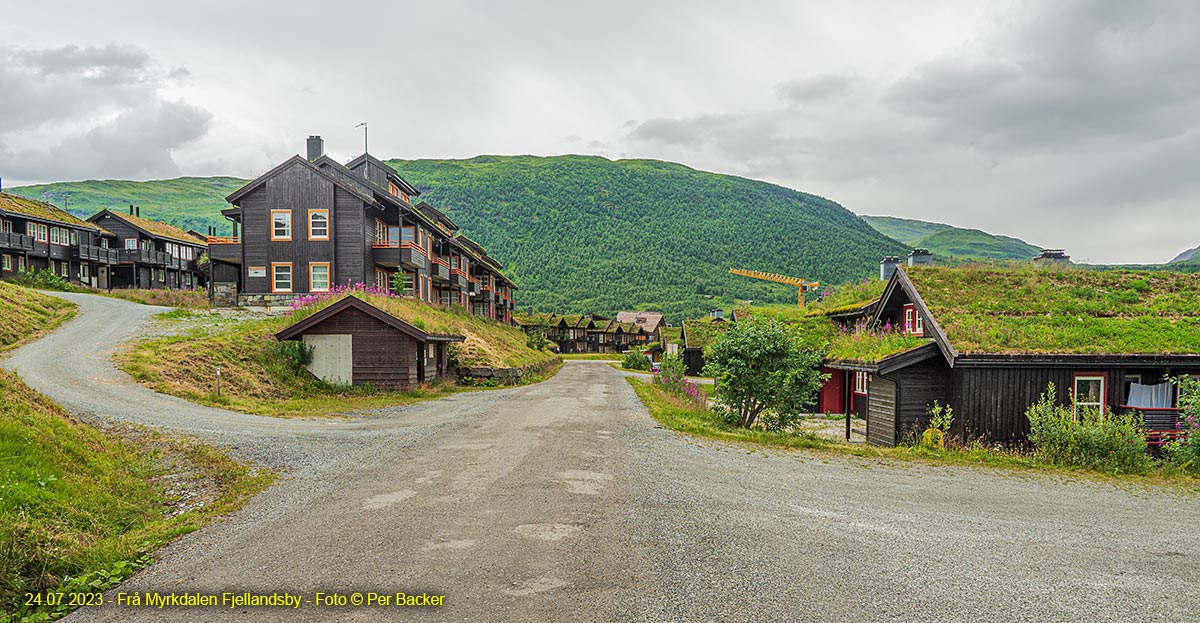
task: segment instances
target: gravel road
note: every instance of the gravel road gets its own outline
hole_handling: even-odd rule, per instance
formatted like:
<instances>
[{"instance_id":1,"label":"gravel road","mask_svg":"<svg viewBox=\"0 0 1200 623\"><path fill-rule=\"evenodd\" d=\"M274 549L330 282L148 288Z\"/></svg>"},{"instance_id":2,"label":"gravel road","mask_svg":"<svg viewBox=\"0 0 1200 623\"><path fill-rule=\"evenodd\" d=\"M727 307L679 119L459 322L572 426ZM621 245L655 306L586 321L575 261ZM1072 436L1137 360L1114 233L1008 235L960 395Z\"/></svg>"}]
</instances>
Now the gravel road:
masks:
<instances>
[{"instance_id":1,"label":"gravel road","mask_svg":"<svg viewBox=\"0 0 1200 623\"><path fill-rule=\"evenodd\" d=\"M523 388L464 394L351 421L286 420L256 417L193 405L140 388L113 368L109 354L158 310L110 299L64 294L81 306L79 318L3 363L83 418L137 422L200 436L245 457L288 470L289 476L221 523L185 537L162 551L160 561L122 586L123 591L304 593L369 591L446 594L444 606L432 610L303 605L299 611L276 608L154 609L109 605L73 614L75 621L365 621L421 619L467 621L1188 621L1200 614L1200 501L1177 493L1054 478L773 452L690 438L655 427L619 372L602 363L572 362L550 381Z\"/></svg>"}]
</instances>

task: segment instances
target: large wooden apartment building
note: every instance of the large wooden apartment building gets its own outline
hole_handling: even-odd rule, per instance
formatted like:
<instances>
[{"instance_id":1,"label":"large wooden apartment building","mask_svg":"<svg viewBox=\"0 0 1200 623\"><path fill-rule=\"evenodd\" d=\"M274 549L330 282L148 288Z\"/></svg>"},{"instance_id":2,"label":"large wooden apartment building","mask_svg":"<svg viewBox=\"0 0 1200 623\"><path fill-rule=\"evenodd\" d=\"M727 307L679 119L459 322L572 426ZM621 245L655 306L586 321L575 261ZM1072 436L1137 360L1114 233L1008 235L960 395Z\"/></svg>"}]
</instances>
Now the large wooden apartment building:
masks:
<instances>
[{"instance_id":1,"label":"large wooden apartment building","mask_svg":"<svg viewBox=\"0 0 1200 623\"><path fill-rule=\"evenodd\" d=\"M130 205L128 214L106 209L90 217L87 221L107 231L108 245L117 249L117 260L110 268L111 288L171 289L194 289L206 284L206 272L201 266L201 259L207 251L207 244L182 230L168 224L141 217L139 208Z\"/></svg>"},{"instance_id":2,"label":"large wooden apartment building","mask_svg":"<svg viewBox=\"0 0 1200 623\"><path fill-rule=\"evenodd\" d=\"M461 232L452 219L426 202L413 202L421 193L384 163L366 153L344 165L325 155L323 139L314 135L308 139L307 158L296 155L227 197L233 207L222 212L232 222L233 236L209 238L214 304L274 306L288 303L298 295L327 292L339 285L363 284L441 304L462 306L473 313L505 322L512 322L514 283L502 274L503 265Z\"/></svg>"},{"instance_id":3,"label":"large wooden apartment building","mask_svg":"<svg viewBox=\"0 0 1200 623\"><path fill-rule=\"evenodd\" d=\"M7 193L0 193L0 278L27 271L48 270L74 283L100 288L110 288L110 272L119 260L117 249L108 248L112 238L112 233L97 225L80 219L51 204Z\"/></svg>"}]
</instances>

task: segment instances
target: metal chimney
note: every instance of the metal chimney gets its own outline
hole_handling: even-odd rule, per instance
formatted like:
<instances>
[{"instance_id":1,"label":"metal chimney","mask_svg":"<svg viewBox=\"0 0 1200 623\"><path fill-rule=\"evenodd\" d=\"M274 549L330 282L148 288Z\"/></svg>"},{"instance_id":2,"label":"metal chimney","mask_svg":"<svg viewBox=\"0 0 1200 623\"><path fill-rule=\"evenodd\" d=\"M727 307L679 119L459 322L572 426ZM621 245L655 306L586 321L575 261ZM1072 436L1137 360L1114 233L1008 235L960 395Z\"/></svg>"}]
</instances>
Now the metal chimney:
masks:
<instances>
[{"instance_id":1,"label":"metal chimney","mask_svg":"<svg viewBox=\"0 0 1200 623\"><path fill-rule=\"evenodd\" d=\"M135 216L139 218L140 218L140 206L135 206Z\"/></svg>"},{"instance_id":2,"label":"metal chimney","mask_svg":"<svg viewBox=\"0 0 1200 623\"><path fill-rule=\"evenodd\" d=\"M320 135L310 135L307 140L307 158L310 162L316 160L324 155L324 142Z\"/></svg>"},{"instance_id":3,"label":"metal chimney","mask_svg":"<svg viewBox=\"0 0 1200 623\"><path fill-rule=\"evenodd\" d=\"M129 206L129 215L132 216L134 215L134 207L131 203Z\"/></svg>"},{"instance_id":4,"label":"metal chimney","mask_svg":"<svg viewBox=\"0 0 1200 623\"><path fill-rule=\"evenodd\" d=\"M880 280L889 280L895 272L897 267L901 261L899 257L895 256L887 256L880 261Z\"/></svg>"}]
</instances>

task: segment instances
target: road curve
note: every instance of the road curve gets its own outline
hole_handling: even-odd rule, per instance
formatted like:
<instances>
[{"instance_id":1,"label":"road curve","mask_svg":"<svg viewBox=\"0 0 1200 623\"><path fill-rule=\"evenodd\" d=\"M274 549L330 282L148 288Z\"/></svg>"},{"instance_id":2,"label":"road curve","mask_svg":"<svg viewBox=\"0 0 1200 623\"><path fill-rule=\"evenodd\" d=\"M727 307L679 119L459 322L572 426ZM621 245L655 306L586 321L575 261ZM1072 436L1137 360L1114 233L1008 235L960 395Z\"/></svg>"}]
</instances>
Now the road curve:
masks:
<instances>
[{"instance_id":1,"label":"road curve","mask_svg":"<svg viewBox=\"0 0 1200 623\"><path fill-rule=\"evenodd\" d=\"M446 594L444 607L425 610L304 605L297 611L274 608L153 608L110 605L77 611L70 620L87 621L381 621L413 618L466 621L1183 621L1200 611L1195 561L1200 554L1199 504L1193 496L1036 476L1016 477L989 471L823 458L696 440L657 428L616 369L574 361L550 381L529 387L459 395L352 421L280 420L201 407L150 392L127 379L108 362L112 350L158 310L111 299L64 294L81 306L78 318L3 363L82 418L136 422L191 434L288 470L290 475L223 522L182 538L162 551L160 561L123 585L121 591L299 593L368 591Z\"/></svg>"}]
</instances>

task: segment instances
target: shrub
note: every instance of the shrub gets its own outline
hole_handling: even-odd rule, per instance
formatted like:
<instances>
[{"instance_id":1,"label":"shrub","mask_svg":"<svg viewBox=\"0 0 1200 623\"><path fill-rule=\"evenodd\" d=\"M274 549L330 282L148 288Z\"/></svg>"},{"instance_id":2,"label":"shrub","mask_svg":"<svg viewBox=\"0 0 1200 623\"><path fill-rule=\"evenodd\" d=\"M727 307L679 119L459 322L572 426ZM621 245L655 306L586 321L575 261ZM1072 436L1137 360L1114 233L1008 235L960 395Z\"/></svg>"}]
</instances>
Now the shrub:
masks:
<instances>
[{"instance_id":1,"label":"shrub","mask_svg":"<svg viewBox=\"0 0 1200 623\"><path fill-rule=\"evenodd\" d=\"M1200 473L1200 416L1200 380L1188 377L1178 377L1172 380L1177 385L1179 392L1179 415L1184 432L1183 437L1164 446L1162 450L1164 461L1184 471Z\"/></svg>"},{"instance_id":2,"label":"shrub","mask_svg":"<svg viewBox=\"0 0 1200 623\"><path fill-rule=\"evenodd\" d=\"M310 345L298 340L286 340L284 341L277 341L271 344L271 350L274 356L284 361L293 371L298 372L302 370L313 361L314 348Z\"/></svg>"},{"instance_id":3,"label":"shrub","mask_svg":"<svg viewBox=\"0 0 1200 623\"><path fill-rule=\"evenodd\" d=\"M651 380L654 385L672 394L699 402L704 400L698 386L686 378L686 367L680 355L665 355L660 362L658 371Z\"/></svg>"},{"instance_id":4,"label":"shrub","mask_svg":"<svg viewBox=\"0 0 1200 623\"><path fill-rule=\"evenodd\" d=\"M782 430L787 428L811 406L823 382L829 377L818 372L824 351L806 347L801 337L792 330L774 321L755 318L748 321L735 323L730 329L716 338L706 351L705 374L717 379L716 396L723 419L730 424L747 428L754 426L764 416L763 425Z\"/></svg>"},{"instance_id":5,"label":"shrub","mask_svg":"<svg viewBox=\"0 0 1200 623\"><path fill-rule=\"evenodd\" d=\"M1143 420L1139 414L1124 415L1100 412L1077 404L1073 395L1071 407L1058 404L1055 387L1052 382L1048 388L1026 412L1030 425L1029 440L1040 459L1062 466L1079 467L1110 473L1144 473L1151 468L1151 460L1147 453Z\"/></svg>"},{"instance_id":6,"label":"shrub","mask_svg":"<svg viewBox=\"0 0 1200 623\"><path fill-rule=\"evenodd\" d=\"M949 431L953 421L953 409L948 405L941 405L936 399L933 406L930 410L930 423L921 436L921 445L934 448L944 448Z\"/></svg>"},{"instance_id":7,"label":"shrub","mask_svg":"<svg viewBox=\"0 0 1200 623\"><path fill-rule=\"evenodd\" d=\"M649 370L651 367L651 362L645 355L637 351L629 351L626 355L621 368L632 370Z\"/></svg>"},{"instance_id":8,"label":"shrub","mask_svg":"<svg viewBox=\"0 0 1200 623\"><path fill-rule=\"evenodd\" d=\"M78 290L69 281L49 270L43 269L41 270L30 270L18 273L8 280L22 286L36 289L72 292Z\"/></svg>"},{"instance_id":9,"label":"shrub","mask_svg":"<svg viewBox=\"0 0 1200 623\"><path fill-rule=\"evenodd\" d=\"M526 346L533 350L542 351L549 350L551 342L547 339L545 330L540 328L534 328L529 331L526 338Z\"/></svg>"}]
</instances>

